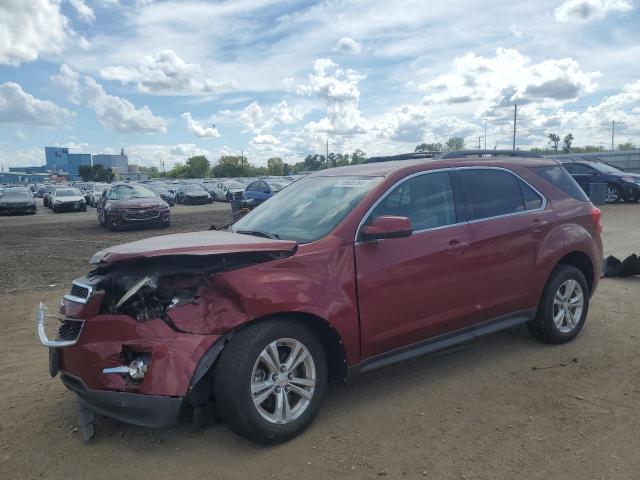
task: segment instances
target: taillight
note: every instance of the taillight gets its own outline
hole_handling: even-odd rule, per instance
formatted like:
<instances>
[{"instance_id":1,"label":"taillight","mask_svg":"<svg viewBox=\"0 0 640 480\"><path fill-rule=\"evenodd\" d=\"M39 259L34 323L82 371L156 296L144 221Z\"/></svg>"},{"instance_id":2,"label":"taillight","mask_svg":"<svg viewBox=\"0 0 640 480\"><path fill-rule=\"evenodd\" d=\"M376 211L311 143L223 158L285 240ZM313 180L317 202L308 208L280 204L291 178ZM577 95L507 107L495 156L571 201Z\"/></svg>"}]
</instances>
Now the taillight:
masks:
<instances>
[{"instance_id":1,"label":"taillight","mask_svg":"<svg viewBox=\"0 0 640 480\"><path fill-rule=\"evenodd\" d=\"M598 234L601 234L603 229L601 221L602 213L600 209L594 206L591 213L594 223L595 229Z\"/></svg>"}]
</instances>

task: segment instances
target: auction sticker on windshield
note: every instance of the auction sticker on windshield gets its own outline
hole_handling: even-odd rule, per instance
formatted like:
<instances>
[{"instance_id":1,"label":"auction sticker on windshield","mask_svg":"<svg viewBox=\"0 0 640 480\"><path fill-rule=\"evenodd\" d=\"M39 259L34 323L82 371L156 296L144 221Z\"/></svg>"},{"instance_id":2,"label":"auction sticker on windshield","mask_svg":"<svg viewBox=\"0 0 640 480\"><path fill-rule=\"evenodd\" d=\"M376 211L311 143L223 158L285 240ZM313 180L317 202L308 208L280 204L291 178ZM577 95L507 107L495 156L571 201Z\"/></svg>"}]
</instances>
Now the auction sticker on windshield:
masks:
<instances>
[{"instance_id":1,"label":"auction sticker on windshield","mask_svg":"<svg viewBox=\"0 0 640 480\"><path fill-rule=\"evenodd\" d=\"M334 187L343 188L362 188L367 186L371 181L370 179L342 179L334 185Z\"/></svg>"}]
</instances>

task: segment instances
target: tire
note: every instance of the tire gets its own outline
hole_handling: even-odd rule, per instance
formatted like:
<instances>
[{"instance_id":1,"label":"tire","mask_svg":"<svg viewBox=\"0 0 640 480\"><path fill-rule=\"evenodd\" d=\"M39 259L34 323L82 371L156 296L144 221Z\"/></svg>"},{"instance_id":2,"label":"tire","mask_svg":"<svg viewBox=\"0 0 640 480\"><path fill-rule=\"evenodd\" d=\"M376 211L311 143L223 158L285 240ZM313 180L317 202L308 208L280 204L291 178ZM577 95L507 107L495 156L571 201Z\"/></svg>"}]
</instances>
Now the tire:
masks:
<instances>
[{"instance_id":1,"label":"tire","mask_svg":"<svg viewBox=\"0 0 640 480\"><path fill-rule=\"evenodd\" d=\"M535 319L528 323L529 330L535 338L547 343L560 344L573 340L578 334L584 325L588 314L590 293L587 282L582 272L575 267L564 265L557 265L552 272L545 287ZM572 315L562 315L560 311L566 312L567 308ZM577 300L581 293L581 303ZM554 320L555 316L559 321ZM576 282L572 284L567 282Z\"/></svg>"},{"instance_id":2,"label":"tire","mask_svg":"<svg viewBox=\"0 0 640 480\"><path fill-rule=\"evenodd\" d=\"M311 330L297 322L277 319L257 323L240 330L223 350L216 365L214 387L216 401L220 414L231 430L243 437L256 442L267 444L283 443L298 435L310 425L320 409L327 387L327 368L326 357L323 347ZM295 376L310 378L315 368L315 385L302 387L288 382L291 377L285 373L274 374L278 369L268 369L262 359L261 354L268 356L267 349L276 341L282 367L286 368L285 364L294 347L290 346L298 342L310 355L295 368ZM282 410L276 409L278 398L283 402L287 399L290 418L284 422L277 420L277 411L287 414L282 402ZM254 395L267 395L258 406L254 405ZM256 384L271 385L265 389L251 393ZM308 399L296 393L293 389L304 390ZM273 375L279 376L275 381Z\"/></svg>"},{"instance_id":3,"label":"tire","mask_svg":"<svg viewBox=\"0 0 640 480\"><path fill-rule=\"evenodd\" d=\"M619 203L622 199L622 194L620 190L616 185L612 184L608 184L607 189L607 195L604 203L610 204Z\"/></svg>"}]
</instances>

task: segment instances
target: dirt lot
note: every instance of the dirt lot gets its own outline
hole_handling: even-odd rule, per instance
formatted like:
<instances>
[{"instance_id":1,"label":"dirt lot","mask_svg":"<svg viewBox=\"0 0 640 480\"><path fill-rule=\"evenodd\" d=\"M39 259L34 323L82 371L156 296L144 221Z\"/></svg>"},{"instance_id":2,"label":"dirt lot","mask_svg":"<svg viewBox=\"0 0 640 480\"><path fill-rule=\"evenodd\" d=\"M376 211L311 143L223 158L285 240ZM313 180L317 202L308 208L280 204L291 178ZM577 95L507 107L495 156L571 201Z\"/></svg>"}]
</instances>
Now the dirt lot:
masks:
<instances>
[{"instance_id":1,"label":"dirt lot","mask_svg":"<svg viewBox=\"0 0 640 480\"><path fill-rule=\"evenodd\" d=\"M640 479L640 278L602 281L592 303L588 324L575 342L554 348L533 341L524 328L504 332L440 355L394 366L361 376L352 383L329 394L318 420L303 436L278 447L259 447L233 435L221 424L193 432L189 424L158 432L99 418L95 440L85 445L76 430L76 402L58 380L48 378L46 350L39 345L35 331L34 309L40 299L54 304L66 291L71 279L86 272L88 258L94 251L113 244L157 234L157 230L111 233L99 229L93 213L56 215L45 214L34 217L0 218L0 320L4 333L0 339L0 406L0 478L185 479L344 478L525 479ZM623 256L640 251L640 205L618 205L604 208L605 253ZM203 229L228 218L228 205L174 208L171 232Z\"/></svg>"}]
</instances>

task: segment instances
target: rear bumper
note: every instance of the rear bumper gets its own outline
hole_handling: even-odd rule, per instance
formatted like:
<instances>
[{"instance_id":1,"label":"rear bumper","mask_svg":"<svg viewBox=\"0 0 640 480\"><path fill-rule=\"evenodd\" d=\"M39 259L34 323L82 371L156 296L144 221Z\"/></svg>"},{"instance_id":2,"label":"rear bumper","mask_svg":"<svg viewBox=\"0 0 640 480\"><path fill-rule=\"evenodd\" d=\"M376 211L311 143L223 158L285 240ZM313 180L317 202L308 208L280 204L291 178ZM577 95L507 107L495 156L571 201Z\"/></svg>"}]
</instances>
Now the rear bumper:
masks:
<instances>
[{"instance_id":1,"label":"rear bumper","mask_svg":"<svg viewBox=\"0 0 640 480\"><path fill-rule=\"evenodd\" d=\"M171 426L176 423L183 403L183 398L164 396L90 389L81 378L68 373L62 373L61 378L63 384L70 390L77 394L80 402L86 407L95 412L120 421L145 427L158 428Z\"/></svg>"}]
</instances>

